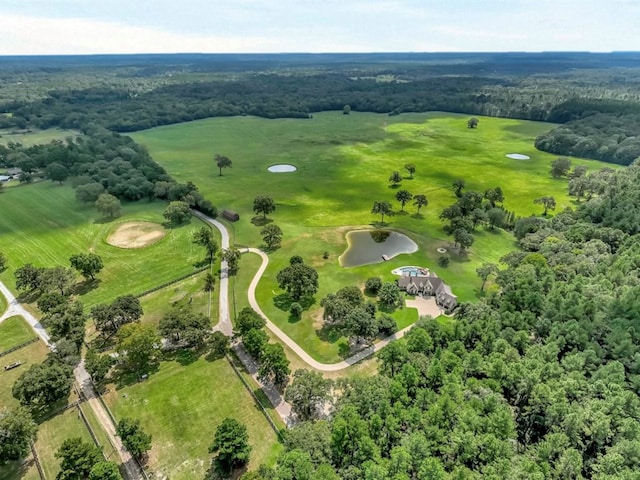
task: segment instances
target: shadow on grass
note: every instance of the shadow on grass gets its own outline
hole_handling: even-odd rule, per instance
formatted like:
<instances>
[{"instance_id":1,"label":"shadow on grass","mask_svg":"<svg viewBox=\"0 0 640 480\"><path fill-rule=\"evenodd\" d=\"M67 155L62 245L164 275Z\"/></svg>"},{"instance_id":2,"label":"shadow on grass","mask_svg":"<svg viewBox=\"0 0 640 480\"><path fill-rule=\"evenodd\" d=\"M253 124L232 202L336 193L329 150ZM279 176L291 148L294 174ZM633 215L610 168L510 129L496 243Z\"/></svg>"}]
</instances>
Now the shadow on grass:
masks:
<instances>
[{"instance_id":1,"label":"shadow on grass","mask_svg":"<svg viewBox=\"0 0 640 480\"><path fill-rule=\"evenodd\" d=\"M210 259L206 258L203 259L193 263L194 268L199 268L207 266L211 264L211 263Z\"/></svg>"},{"instance_id":2,"label":"shadow on grass","mask_svg":"<svg viewBox=\"0 0 640 480\"><path fill-rule=\"evenodd\" d=\"M21 303L33 303L37 301L38 299L42 294L39 289L34 289L36 290L31 290L23 292L22 292L17 296L17 300Z\"/></svg>"},{"instance_id":3,"label":"shadow on grass","mask_svg":"<svg viewBox=\"0 0 640 480\"><path fill-rule=\"evenodd\" d=\"M101 224L106 224L110 223L119 218L120 217L103 217L101 218L96 219L92 222L95 224L98 224L103 225Z\"/></svg>"},{"instance_id":4,"label":"shadow on grass","mask_svg":"<svg viewBox=\"0 0 640 480\"><path fill-rule=\"evenodd\" d=\"M316 329L316 334L318 338L325 342L333 344L340 340L342 338L342 334L339 328L334 326L324 324L320 329Z\"/></svg>"},{"instance_id":5,"label":"shadow on grass","mask_svg":"<svg viewBox=\"0 0 640 480\"><path fill-rule=\"evenodd\" d=\"M163 360L168 361L174 361L178 362L181 366L187 366L197 361L200 356L204 353L205 349L206 348L202 347L198 349L181 348L174 350L163 352Z\"/></svg>"},{"instance_id":6,"label":"shadow on grass","mask_svg":"<svg viewBox=\"0 0 640 480\"><path fill-rule=\"evenodd\" d=\"M128 371L121 366L117 367L113 374L114 382L117 388L119 389L145 381L148 377L159 370L160 364L159 360L149 364L143 371L135 372Z\"/></svg>"},{"instance_id":7,"label":"shadow on grass","mask_svg":"<svg viewBox=\"0 0 640 480\"><path fill-rule=\"evenodd\" d=\"M272 253L278 250L281 246L280 244L272 246L268 246L264 244L261 244L258 248L266 253Z\"/></svg>"},{"instance_id":8,"label":"shadow on grass","mask_svg":"<svg viewBox=\"0 0 640 480\"><path fill-rule=\"evenodd\" d=\"M274 221L272 219L266 218L259 216L255 216L251 219L251 223L256 226L264 226Z\"/></svg>"},{"instance_id":9,"label":"shadow on grass","mask_svg":"<svg viewBox=\"0 0 640 480\"><path fill-rule=\"evenodd\" d=\"M423 214L419 213L415 213L411 215L411 218L417 219L421 219L420 220L425 218Z\"/></svg>"},{"instance_id":10,"label":"shadow on grass","mask_svg":"<svg viewBox=\"0 0 640 480\"><path fill-rule=\"evenodd\" d=\"M239 468L231 470L230 472L225 472L216 460L215 455L211 460L210 466L207 470L204 475L203 480L223 480L227 479L236 480L241 478L247 471L247 464Z\"/></svg>"},{"instance_id":11,"label":"shadow on grass","mask_svg":"<svg viewBox=\"0 0 640 480\"><path fill-rule=\"evenodd\" d=\"M280 310L288 312L290 310L291 304L295 302L288 293L283 293L274 297L273 300L274 306ZM315 297L305 296L297 301L301 306L303 310L307 310L316 303Z\"/></svg>"},{"instance_id":12,"label":"shadow on grass","mask_svg":"<svg viewBox=\"0 0 640 480\"><path fill-rule=\"evenodd\" d=\"M392 184L387 188L393 189L397 189L401 187L401 184Z\"/></svg>"},{"instance_id":13,"label":"shadow on grass","mask_svg":"<svg viewBox=\"0 0 640 480\"><path fill-rule=\"evenodd\" d=\"M92 279L94 280L89 279L79 283L75 285L74 289L74 293L78 295L83 295L99 287L101 283L101 279Z\"/></svg>"},{"instance_id":14,"label":"shadow on grass","mask_svg":"<svg viewBox=\"0 0 640 480\"><path fill-rule=\"evenodd\" d=\"M405 216L409 215L409 212L402 210L395 212L395 215L400 216Z\"/></svg>"}]
</instances>

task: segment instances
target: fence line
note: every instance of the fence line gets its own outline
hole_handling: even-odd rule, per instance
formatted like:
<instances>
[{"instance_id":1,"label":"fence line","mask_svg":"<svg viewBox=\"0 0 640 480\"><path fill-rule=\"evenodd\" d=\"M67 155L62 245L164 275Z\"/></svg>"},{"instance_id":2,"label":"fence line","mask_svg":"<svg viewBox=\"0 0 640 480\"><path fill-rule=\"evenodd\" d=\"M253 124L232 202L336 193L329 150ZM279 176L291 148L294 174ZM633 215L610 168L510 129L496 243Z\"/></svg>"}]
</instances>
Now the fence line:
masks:
<instances>
[{"instance_id":1,"label":"fence line","mask_svg":"<svg viewBox=\"0 0 640 480\"><path fill-rule=\"evenodd\" d=\"M29 340L2 352L0 352L0 357L2 357L22 348L27 346L38 341L39 337L37 336Z\"/></svg>"},{"instance_id":2,"label":"fence line","mask_svg":"<svg viewBox=\"0 0 640 480\"><path fill-rule=\"evenodd\" d=\"M154 292L181 281L190 277L198 274L210 268L210 265L206 265L206 266L198 268L191 272L174 279L135 295L136 298L140 298Z\"/></svg>"},{"instance_id":3,"label":"fence line","mask_svg":"<svg viewBox=\"0 0 640 480\"><path fill-rule=\"evenodd\" d=\"M283 440L281 431L275 423L260 400L244 377L238 369L231 357L228 353L225 357L231 366L234 371L240 379L243 384L257 403L268 422L281 441Z\"/></svg>"},{"instance_id":4,"label":"fence line","mask_svg":"<svg viewBox=\"0 0 640 480\"><path fill-rule=\"evenodd\" d=\"M46 480L46 476L40 462L37 452L35 448L35 445L31 440L30 445L31 451L34 458L34 459L39 476L41 480Z\"/></svg>"},{"instance_id":5,"label":"fence line","mask_svg":"<svg viewBox=\"0 0 640 480\"><path fill-rule=\"evenodd\" d=\"M114 416L104 400L100 392L96 390L96 395L113 423L116 427L117 423ZM146 470L139 460L135 456L131 455L131 458L135 461L138 466L140 471L145 479L146 480L150 480L150 477Z\"/></svg>"}]
</instances>

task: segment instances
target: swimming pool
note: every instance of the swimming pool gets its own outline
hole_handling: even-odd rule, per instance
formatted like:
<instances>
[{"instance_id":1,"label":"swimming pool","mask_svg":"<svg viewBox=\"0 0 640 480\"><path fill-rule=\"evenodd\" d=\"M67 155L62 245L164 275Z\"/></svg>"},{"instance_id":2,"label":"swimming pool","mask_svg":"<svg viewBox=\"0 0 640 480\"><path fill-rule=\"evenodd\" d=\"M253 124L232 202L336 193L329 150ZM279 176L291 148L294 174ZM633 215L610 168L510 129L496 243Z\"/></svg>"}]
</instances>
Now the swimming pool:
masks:
<instances>
[{"instance_id":1,"label":"swimming pool","mask_svg":"<svg viewBox=\"0 0 640 480\"><path fill-rule=\"evenodd\" d=\"M392 273L393 274L401 276L410 276L425 275L428 273L428 269L416 266L404 266L393 270Z\"/></svg>"}]
</instances>

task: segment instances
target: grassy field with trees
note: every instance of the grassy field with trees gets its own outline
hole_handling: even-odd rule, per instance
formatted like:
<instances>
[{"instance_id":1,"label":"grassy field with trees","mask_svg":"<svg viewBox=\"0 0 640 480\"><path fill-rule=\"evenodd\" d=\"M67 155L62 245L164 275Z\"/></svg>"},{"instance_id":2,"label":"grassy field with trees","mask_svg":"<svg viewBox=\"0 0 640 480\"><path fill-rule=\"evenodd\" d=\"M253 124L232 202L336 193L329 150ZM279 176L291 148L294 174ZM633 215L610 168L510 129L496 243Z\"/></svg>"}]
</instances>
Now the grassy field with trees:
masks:
<instances>
[{"instance_id":1,"label":"grassy field with trees","mask_svg":"<svg viewBox=\"0 0 640 480\"><path fill-rule=\"evenodd\" d=\"M284 119L268 120L251 117L217 118L158 128L132 134L134 139L148 147L153 157L179 182L194 178L202 194L214 199L219 208L230 208L240 213L241 220L231 225L236 243L257 246L263 243L261 232L264 222L253 210L253 197L266 194L275 200L277 210L268 214L266 222L272 221L283 229L281 247L270 252L270 264L257 290L257 298L266 314L315 358L326 362L337 361L339 340L321 329L319 301L327 294L347 285L362 285L370 275L393 281L390 270L401 265L419 265L431 268L451 286L462 302L477 298L481 284L475 270L484 262L494 262L516 246L512 235L499 229L478 228L474 233L475 243L468 251L459 252L451 248L454 241L443 232L439 214L457 200L452 185L458 179L465 180L465 189L482 191L500 186L504 194L504 208L520 216L543 213L534 200L543 195L554 196L558 211L575 203L567 194L567 180L551 176L550 164L557 157L536 150L532 140L550 127L546 123L480 117L477 128L467 128L468 116L442 113L410 114L391 116L362 113L322 112L307 120ZM387 227L398 230L410 236L421 247L413 255L401 255L385 263L344 269L339 266L338 258L347 248L345 236L350 229L376 226L381 217L370 214L373 201L389 201L397 214L386 218ZM313 303L299 321L293 321L278 300L281 294L275 277L295 253L319 272L320 288ZM416 207L409 200L403 213L388 179L393 170L402 172L400 188L428 198L428 204L416 215ZM294 164L299 169L294 173L276 174L267 172L268 165ZM223 154L233 161L220 177L214 154ZM439 247L448 248L450 262L447 268L438 267ZM605 165L596 161L572 159L574 167L582 164L592 171ZM418 319L415 310L409 321L407 311L396 311L396 319L400 325ZM508 153L526 154L532 159L522 161L505 158ZM412 164L411 172L403 167Z\"/></svg>"},{"instance_id":2,"label":"grassy field with trees","mask_svg":"<svg viewBox=\"0 0 640 480\"><path fill-rule=\"evenodd\" d=\"M76 286L81 299L87 306L110 300L125 293L139 293L193 271L196 263L204 258L204 251L192 242L193 233L203 224L194 217L189 223L176 227L166 228L166 235L159 241L144 248L134 249L117 248L106 241L111 233L119 224L129 221L148 221L160 224L164 222L162 213L167 204L163 202L145 202L125 203L122 208L122 216L110 222L103 221L95 208L80 204L74 197L74 192L70 187L49 182L43 182L23 187L10 189L2 194L3 216L0 238L0 250L9 258L9 268L0 274L0 278L10 286L15 287L14 270L29 262L39 267L69 266L69 259L73 254L93 252L101 257L105 267L98 275L96 282L86 282L78 274Z\"/></svg>"},{"instance_id":3,"label":"grassy field with trees","mask_svg":"<svg viewBox=\"0 0 640 480\"><path fill-rule=\"evenodd\" d=\"M116 418L131 417L139 419L145 430L152 434L152 449L149 455L149 467L154 472L175 479L203 478L204 473L210 466L208 448L212 442L216 426L226 417L236 418L247 426L252 448L250 466L254 470L262 463L273 464L281 448L276 435L252 398L225 359L210 361L203 357L191 359L186 351L184 356L179 355L175 360L162 362L158 371L144 381L111 390L105 397Z\"/></svg>"}]
</instances>

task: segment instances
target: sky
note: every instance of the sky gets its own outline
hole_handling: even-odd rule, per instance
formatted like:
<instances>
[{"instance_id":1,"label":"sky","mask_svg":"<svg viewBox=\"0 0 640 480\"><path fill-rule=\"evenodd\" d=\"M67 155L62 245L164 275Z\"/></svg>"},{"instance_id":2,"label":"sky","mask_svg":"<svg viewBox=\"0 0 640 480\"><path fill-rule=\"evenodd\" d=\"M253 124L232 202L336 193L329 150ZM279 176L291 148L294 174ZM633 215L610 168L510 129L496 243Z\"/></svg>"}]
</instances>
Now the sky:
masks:
<instances>
[{"instance_id":1,"label":"sky","mask_svg":"<svg viewBox=\"0 0 640 480\"><path fill-rule=\"evenodd\" d=\"M98 0L0 0L0 55L139 53L168 53L191 52L214 53L348 52L571 51L591 51L640 50L640 0Z\"/></svg>"}]
</instances>

